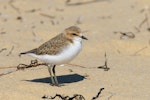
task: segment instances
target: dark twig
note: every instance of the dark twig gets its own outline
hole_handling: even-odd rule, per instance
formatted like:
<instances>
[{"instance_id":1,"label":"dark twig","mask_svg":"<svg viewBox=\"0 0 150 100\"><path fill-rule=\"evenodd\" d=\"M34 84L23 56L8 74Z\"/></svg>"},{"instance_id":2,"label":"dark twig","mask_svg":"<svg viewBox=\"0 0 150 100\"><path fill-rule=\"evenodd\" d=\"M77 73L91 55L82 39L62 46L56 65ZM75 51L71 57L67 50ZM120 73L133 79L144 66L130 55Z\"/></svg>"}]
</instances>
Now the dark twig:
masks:
<instances>
[{"instance_id":1,"label":"dark twig","mask_svg":"<svg viewBox=\"0 0 150 100\"><path fill-rule=\"evenodd\" d=\"M17 7L13 5L14 0L10 0L9 3L9 5L18 13L20 13L19 7L18 9Z\"/></svg>"},{"instance_id":2,"label":"dark twig","mask_svg":"<svg viewBox=\"0 0 150 100\"><path fill-rule=\"evenodd\" d=\"M14 46L12 46L11 50L9 52L6 56L10 56L8 55L12 54L13 49L14 51Z\"/></svg>"},{"instance_id":3,"label":"dark twig","mask_svg":"<svg viewBox=\"0 0 150 100\"><path fill-rule=\"evenodd\" d=\"M20 64L16 66L4 67L0 67L0 69L7 69L12 68L16 68L16 70L14 71L15 70L12 71L8 71L10 72L0 74L0 76L5 75L16 71L24 69L33 67L37 67L41 65L47 66L46 65L48 64L44 63L38 63L38 61L36 60L31 60L31 63L29 64ZM82 68L88 68L86 67L74 64L66 64L69 65ZM9 54L10 54L10 53L9 52Z\"/></svg>"},{"instance_id":4,"label":"dark twig","mask_svg":"<svg viewBox=\"0 0 150 100\"><path fill-rule=\"evenodd\" d=\"M95 97L92 98L92 100L94 100L98 98L102 91L103 90L105 89L103 88L101 88Z\"/></svg>"},{"instance_id":5,"label":"dark twig","mask_svg":"<svg viewBox=\"0 0 150 100\"><path fill-rule=\"evenodd\" d=\"M108 68L107 61L106 52L105 55L105 64L102 66L96 67L100 69L104 69L104 71L107 71L111 68Z\"/></svg>"},{"instance_id":6,"label":"dark twig","mask_svg":"<svg viewBox=\"0 0 150 100\"><path fill-rule=\"evenodd\" d=\"M17 69L23 69L27 68L36 67L42 65L46 65L46 63L38 63L38 60L31 60L31 63L29 65L23 64L19 64L17 67Z\"/></svg>"},{"instance_id":7,"label":"dark twig","mask_svg":"<svg viewBox=\"0 0 150 100\"><path fill-rule=\"evenodd\" d=\"M63 96L59 94L57 94L53 97L49 97L45 95L41 98L46 99L55 99L57 97L61 98L63 100L75 100L73 99L78 100L85 100L85 99L82 95L78 94L73 94L75 95L71 97L67 96Z\"/></svg>"},{"instance_id":8,"label":"dark twig","mask_svg":"<svg viewBox=\"0 0 150 100\"><path fill-rule=\"evenodd\" d=\"M18 66L4 67L0 67L0 69L5 69L12 68L16 68L14 70L10 70L4 73L1 73L0 76L12 73L13 72L15 72L19 70L27 68L36 67L42 65L47 65L44 63L38 63L38 61L36 60L31 60L31 63L29 65L25 64L19 64Z\"/></svg>"},{"instance_id":9,"label":"dark twig","mask_svg":"<svg viewBox=\"0 0 150 100\"><path fill-rule=\"evenodd\" d=\"M36 60L31 60L31 63L29 64L20 64L16 66L4 67L0 67L0 69L7 69L12 68L16 68L16 71L17 71L23 69L34 67L38 67L38 66L42 65L46 66L48 64L44 63L38 63L38 61ZM98 67L94 67L90 68L78 65L74 64L65 64L68 65L81 68L88 68L89 69L96 68ZM5 73L4 75L11 73L12 72L10 71L9 73ZM104 68L103 69L107 70L110 68ZM107 65L106 61L105 64ZM15 72L15 71L11 71L14 72ZM1 73L0 75L1 77ZM2 75L3 75L4 74L2 74Z\"/></svg>"},{"instance_id":10,"label":"dark twig","mask_svg":"<svg viewBox=\"0 0 150 100\"><path fill-rule=\"evenodd\" d=\"M84 96L80 94L74 94L72 97L68 96L64 96L60 94L56 94L56 95L52 97L53 96L48 97L50 96L45 95L41 98L44 99L55 99L56 100L56 97L60 98L62 100L85 100ZM100 88L100 89L96 96L91 99L92 100L96 100L98 97L99 99L99 97L101 93L104 89L105 88Z\"/></svg>"}]
</instances>

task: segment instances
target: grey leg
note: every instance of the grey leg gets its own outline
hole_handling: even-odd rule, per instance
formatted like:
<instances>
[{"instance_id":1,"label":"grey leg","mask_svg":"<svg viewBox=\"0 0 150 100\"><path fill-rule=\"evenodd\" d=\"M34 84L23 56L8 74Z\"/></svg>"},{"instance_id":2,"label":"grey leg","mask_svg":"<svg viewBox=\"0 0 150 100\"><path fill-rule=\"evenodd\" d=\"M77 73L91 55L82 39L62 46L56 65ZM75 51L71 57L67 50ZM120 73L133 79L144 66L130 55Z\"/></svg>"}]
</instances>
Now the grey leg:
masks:
<instances>
[{"instance_id":1,"label":"grey leg","mask_svg":"<svg viewBox=\"0 0 150 100\"><path fill-rule=\"evenodd\" d=\"M54 65L52 69L54 76L54 80L56 85L59 85L57 78L55 74L55 69L56 65Z\"/></svg>"},{"instance_id":2,"label":"grey leg","mask_svg":"<svg viewBox=\"0 0 150 100\"><path fill-rule=\"evenodd\" d=\"M51 69L54 65L48 65L48 69L52 83L54 85L55 85L55 81L52 74Z\"/></svg>"}]
</instances>

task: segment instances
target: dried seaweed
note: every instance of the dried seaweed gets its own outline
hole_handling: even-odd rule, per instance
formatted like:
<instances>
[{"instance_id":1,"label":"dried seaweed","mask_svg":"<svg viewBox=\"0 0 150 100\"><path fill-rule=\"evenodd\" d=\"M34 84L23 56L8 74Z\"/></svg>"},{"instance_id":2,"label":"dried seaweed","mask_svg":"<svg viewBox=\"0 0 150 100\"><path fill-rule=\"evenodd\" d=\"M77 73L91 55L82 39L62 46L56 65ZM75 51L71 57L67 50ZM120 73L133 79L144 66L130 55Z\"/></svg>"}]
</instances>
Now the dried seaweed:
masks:
<instances>
[{"instance_id":1,"label":"dried seaweed","mask_svg":"<svg viewBox=\"0 0 150 100\"><path fill-rule=\"evenodd\" d=\"M19 64L17 67L17 69L20 69L18 70L27 68L36 67L42 65L46 65L46 63L38 63L38 60L31 60L31 63L29 65L25 64Z\"/></svg>"},{"instance_id":2,"label":"dried seaweed","mask_svg":"<svg viewBox=\"0 0 150 100\"><path fill-rule=\"evenodd\" d=\"M59 94L54 95L56 96L50 96L50 97L46 95L43 96L42 99L48 99L55 100L53 99L58 100L56 99L57 97L60 98L62 100L86 100L84 96L80 94L74 94L71 98L70 96L66 96ZM91 100L95 100L98 99L101 93L104 89L105 88L100 88L100 89L96 96L94 98L93 96Z\"/></svg>"},{"instance_id":3,"label":"dried seaweed","mask_svg":"<svg viewBox=\"0 0 150 100\"><path fill-rule=\"evenodd\" d=\"M67 96L64 96L60 94L56 94L55 96L51 97L49 97L45 95L41 98L44 99L51 99L51 100L55 99L56 100L57 97L63 100L85 100L84 96L83 96L79 94L75 94L71 97Z\"/></svg>"},{"instance_id":4,"label":"dried seaweed","mask_svg":"<svg viewBox=\"0 0 150 100\"><path fill-rule=\"evenodd\" d=\"M17 72L16 71L28 68L35 67L42 65L47 65L44 63L38 63L38 61L36 60L31 60L30 64L26 65L28 64L20 64L17 66L4 67L0 67L0 69L5 69L12 68L16 68L13 70L8 70L7 72L3 73L0 74L0 76L6 75L13 72Z\"/></svg>"},{"instance_id":5,"label":"dried seaweed","mask_svg":"<svg viewBox=\"0 0 150 100\"><path fill-rule=\"evenodd\" d=\"M94 100L98 98L103 90L105 89L103 88L101 88L95 97L92 98L92 100Z\"/></svg>"}]
</instances>

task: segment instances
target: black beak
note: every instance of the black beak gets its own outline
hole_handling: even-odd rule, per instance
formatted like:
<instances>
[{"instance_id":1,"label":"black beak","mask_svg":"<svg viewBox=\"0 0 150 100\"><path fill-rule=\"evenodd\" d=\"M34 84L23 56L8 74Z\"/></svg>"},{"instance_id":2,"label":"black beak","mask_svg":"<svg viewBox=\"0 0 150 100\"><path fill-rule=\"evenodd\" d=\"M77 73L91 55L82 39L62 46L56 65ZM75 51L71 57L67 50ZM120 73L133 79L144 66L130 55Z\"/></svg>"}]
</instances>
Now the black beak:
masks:
<instances>
[{"instance_id":1,"label":"black beak","mask_svg":"<svg viewBox=\"0 0 150 100\"><path fill-rule=\"evenodd\" d=\"M82 39L88 40L85 36L81 36Z\"/></svg>"}]
</instances>

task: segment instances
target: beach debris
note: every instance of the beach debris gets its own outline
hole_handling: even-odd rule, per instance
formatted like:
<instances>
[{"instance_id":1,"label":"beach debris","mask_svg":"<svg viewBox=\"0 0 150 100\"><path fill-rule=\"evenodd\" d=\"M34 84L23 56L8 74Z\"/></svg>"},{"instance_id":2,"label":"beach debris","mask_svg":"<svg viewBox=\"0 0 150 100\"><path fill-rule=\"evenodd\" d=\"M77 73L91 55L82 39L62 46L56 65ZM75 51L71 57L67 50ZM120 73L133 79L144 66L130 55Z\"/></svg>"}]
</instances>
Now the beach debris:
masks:
<instances>
[{"instance_id":1,"label":"beach debris","mask_svg":"<svg viewBox=\"0 0 150 100\"><path fill-rule=\"evenodd\" d=\"M108 71L110 68L108 68L107 61L107 56L105 52L105 64L102 66L97 67L97 68L102 69L104 69L104 71Z\"/></svg>"},{"instance_id":2,"label":"beach debris","mask_svg":"<svg viewBox=\"0 0 150 100\"><path fill-rule=\"evenodd\" d=\"M6 75L11 73L14 72L19 71L17 70L22 70L27 68L36 67L42 65L46 65L46 63L38 63L38 60L31 60L30 64L20 64L16 66L4 67L0 67L0 69L14 69L12 70L7 70L6 72L0 73L0 76Z\"/></svg>"},{"instance_id":3,"label":"beach debris","mask_svg":"<svg viewBox=\"0 0 150 100\"><path fill-rule=\"evenodd\" d=\"M18 20L22 22L23 18L20 16L19 16L15 19Z\"/></svg>"},{"instance_id":4,"label":"beach debris","mask_svg":"<svg viewBox=\"0 0 150 100\"><path fill-rule=\"evenodd\" d=\"M28 64L19 64L17 67L18 70L27 68L36 67L42 65L46 65L46 63L38 63L38 60L36 58L35 60L31 60L30 64L26 65Z\"/></svg>"},{"instance_id":5,"label":"beach debris","mask_svg":"<svg viewBox=\"0 0 150 100\"><path fill-rule=\"evenodd\" d=\"M101 93L104 89L105 88L100 88L100 89L96 96L92 98L92 100L96 100L98 97L99 99L99 97Z\"/></svg>"},{"instance_id":6,"label":"beach debris","mask_svg":"<svg viewBox=\"0 0 150 100\"><path fill-rule=\"evenodd\" d=\"M56 94L56 95L52 97L51 95L50 97L45 95L41 98L44 99L48 99L55 100L53 99L57 100L55 98L57 97L61 99L62 100L85 100L84 96L83 96L79 94L74 94L72 97L68 96L64 96L60 94Z\"/></svg>"},{"instance_id":7,"label":"beach debris","mask_svg":"<svg viewBox=\"0 0 150 100\"><path fill-rule=\"evenodd\" d=\"M120 35L120 39L131 39L135 38L135 36L133 32L126 32L116 31L113 33L117 34L118 33L122 34Z\"/></svg>"},{"instance_id":8,"label":"beach debris","mask_svg":"<svg viewBox=\"0 0 150 100\"><path fill-rule=\"evenodd\" d=\"M60 98L62 100L86 100L84 96L80 94L74 94L71 98L70 96L66 96L59 94L54 95L56 96L48 96L46 95L42 96L42 99L48 99L55 100L53 99L58 100L56 99L57 97ZM91 100L95 100L99 98L100 96L100 95L104 89L105 88L100 88L100 89L96 96L94 98L93 96Z\"/></svg>"}]
</instances>

